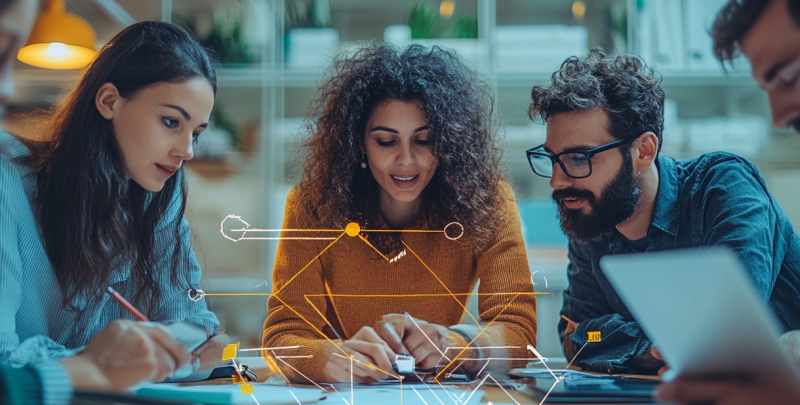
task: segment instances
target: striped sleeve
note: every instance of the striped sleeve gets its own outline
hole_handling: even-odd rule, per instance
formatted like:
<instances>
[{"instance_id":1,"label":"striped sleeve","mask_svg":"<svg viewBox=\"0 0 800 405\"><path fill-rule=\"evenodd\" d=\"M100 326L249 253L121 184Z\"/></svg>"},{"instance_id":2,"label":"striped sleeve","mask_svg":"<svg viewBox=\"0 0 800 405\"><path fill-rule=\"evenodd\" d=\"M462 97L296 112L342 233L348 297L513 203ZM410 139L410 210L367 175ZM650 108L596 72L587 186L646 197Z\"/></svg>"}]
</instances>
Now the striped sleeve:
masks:
<instances>
[{"instance_id":1,"label":"striped sleeve","mask_svg":"<svg viewBox=\"0 0 800 405\"><path fill-rule=\"evenodd\" d=\"M40 378L42 402L45 405L66 405L70 403L73 395L73 389L71 380L66 370L57 362L52 361L39 364L33 367Z\"/></svg>"},{"instance_id":2,"label":"striped sleeve","mask_svg":"<svg viewBox=\"0 0 800 405\"><path fill-rule=\"evenodd\" d=\"M17 330L17 317L25 297L29 294L32 287L22 282L26 271L23 267L21 250L26 248L25 241L19 239L20 218L30 210L20 176L6 155L0 153L0 227L0 360L4 360L8 365L19 367L45 359L68 357L74 352L45 336L35 336L21 342Z\"/></svg>"}]
</instances>

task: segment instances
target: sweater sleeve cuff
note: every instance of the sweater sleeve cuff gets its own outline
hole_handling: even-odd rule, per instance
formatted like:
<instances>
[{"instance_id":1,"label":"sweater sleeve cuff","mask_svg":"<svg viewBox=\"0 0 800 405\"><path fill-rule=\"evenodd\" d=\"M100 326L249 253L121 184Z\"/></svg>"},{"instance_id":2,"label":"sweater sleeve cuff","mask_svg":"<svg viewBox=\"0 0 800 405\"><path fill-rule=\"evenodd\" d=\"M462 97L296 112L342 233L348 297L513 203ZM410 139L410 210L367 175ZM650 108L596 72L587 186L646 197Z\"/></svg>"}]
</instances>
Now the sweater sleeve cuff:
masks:
<instances>
[{"instance_id":1,"label":"sweater sleeve cuff","mask_svg":"<svg viewBox=\"0 0 800 405\"><path fill-rule=\"evenodd\" d=\"M70 378L63 366L59 362L52 361L36 365L34 368L40 377L42 386L42 397L44 405L68 405L72 399L73 393L73 386Z\"/></svg>"}]
</instances>

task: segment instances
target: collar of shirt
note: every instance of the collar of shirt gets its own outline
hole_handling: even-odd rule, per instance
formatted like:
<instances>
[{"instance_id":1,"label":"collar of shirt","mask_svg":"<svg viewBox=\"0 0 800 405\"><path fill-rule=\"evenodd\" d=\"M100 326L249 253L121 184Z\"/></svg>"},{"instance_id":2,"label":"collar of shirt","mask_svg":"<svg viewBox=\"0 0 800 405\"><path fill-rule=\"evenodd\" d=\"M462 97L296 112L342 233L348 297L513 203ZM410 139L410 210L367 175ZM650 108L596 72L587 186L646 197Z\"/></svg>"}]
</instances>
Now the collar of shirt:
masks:
<instances>
[{"instance_id":1,"label":"collar of shirt","mask_svg":"<svg viewBox=\"0 0 800 405\"><path fill-rule=\"evenodd\" d=\"M659 184L654 208L650 226L658 229L672 236L677 236L679 209L678 199L679 187L679 182L677 170L674 159L660 155L656 158L656 164L659 176Z\"/></svg>"}]
</instances>

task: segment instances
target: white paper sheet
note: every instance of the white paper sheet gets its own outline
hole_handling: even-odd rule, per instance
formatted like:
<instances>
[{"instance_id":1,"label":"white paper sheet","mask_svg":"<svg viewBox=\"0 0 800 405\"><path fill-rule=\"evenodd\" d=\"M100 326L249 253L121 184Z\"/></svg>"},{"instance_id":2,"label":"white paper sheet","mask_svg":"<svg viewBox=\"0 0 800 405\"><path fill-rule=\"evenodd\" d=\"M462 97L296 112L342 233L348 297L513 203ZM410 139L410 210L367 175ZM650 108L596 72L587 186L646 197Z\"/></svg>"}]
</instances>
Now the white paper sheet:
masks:
<instances>
[{"instance_id":1,"label":"white paper sheet","mask_svg":"<svg viewBox=\"0 0 800 405\"><path fill-rule=\"evenodd\" d=\"M196 401L211 404L227 405L242 404L279 405L283 404L312 403L318 402L324 394L322 390L315 388L300 388L253 383L253 395L241 395L240 386L234 384L214 385L180 386L178 384L164 383L162 384L146 384L138 387L136 391L137 396L171 400Z\"/></svg>"}]
</instances>

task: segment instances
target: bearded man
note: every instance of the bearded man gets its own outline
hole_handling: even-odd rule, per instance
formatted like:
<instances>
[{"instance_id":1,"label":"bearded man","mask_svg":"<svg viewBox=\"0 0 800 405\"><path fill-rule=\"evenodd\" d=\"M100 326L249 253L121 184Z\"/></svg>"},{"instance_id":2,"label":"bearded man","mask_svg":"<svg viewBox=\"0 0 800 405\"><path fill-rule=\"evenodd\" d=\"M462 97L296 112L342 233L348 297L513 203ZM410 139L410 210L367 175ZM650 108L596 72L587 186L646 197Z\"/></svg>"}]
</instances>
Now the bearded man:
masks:
<instances>
[{"instance_id":1,"label":"bearded man","mask_svg":"<svg viewBox=\"0 0 800 405\"><path fill-rule=\"evenodd\" d=\"M546 142L527 151L528 161L536 175L549 177L562 228L569 239L568 287L565 291L559 332L567 358L583 369L602 372L655 374L665 366L658 353L601 271L598 260L605 255L721 245L727 245L738 253L760 296L771 308L784 330L800 329L800 242L787 217L768 191L766 183L754 165L744 158L724 152L709 153L683 162L659 155L662 139L664 93L654 71L633 55L608 55L595 49L584 58L569 57L552 76L551 83L533 87L530 117L547 123ZM601 341L587 344L588 332L600 331Z\"/></svg>"}]
</instances>

